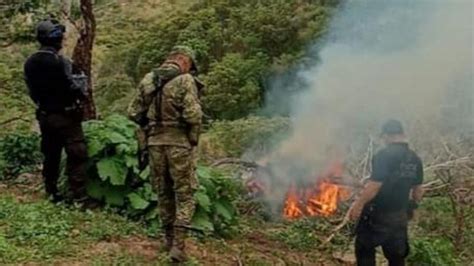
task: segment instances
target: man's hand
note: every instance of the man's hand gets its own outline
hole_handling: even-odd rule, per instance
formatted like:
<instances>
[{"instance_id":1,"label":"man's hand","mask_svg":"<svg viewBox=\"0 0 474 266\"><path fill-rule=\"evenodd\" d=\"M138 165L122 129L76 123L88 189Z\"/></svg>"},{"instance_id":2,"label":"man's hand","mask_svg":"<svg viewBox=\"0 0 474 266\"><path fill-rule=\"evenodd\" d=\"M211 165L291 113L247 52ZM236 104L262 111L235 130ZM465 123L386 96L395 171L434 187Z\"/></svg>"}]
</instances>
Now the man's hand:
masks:
<instances>
[{"instance_id":1,"label":"man's hand","mask_svg":"<svg viewBox=\"0 0 474 266\"><path fill-rule=\"evenodd\" d=\"M361 215L362 211L364 206L357 201L351 206L351 207L349 211L349 218L351 221L355 221L358 220Z\"/></svg>"},{"instance_id":2,"label":"man's hand","mask_svg":"<svg viewBox=\"0 0 474 266\"><path fill-rule=\"evenodd\" d=\"M349 211L349 218L354 221L358 219L359 218L366 203L373 199L376 196L380 189L383 183L370 180L366 183L366 184L359 197L353 204Z\"/></svg>"}]
</instances>

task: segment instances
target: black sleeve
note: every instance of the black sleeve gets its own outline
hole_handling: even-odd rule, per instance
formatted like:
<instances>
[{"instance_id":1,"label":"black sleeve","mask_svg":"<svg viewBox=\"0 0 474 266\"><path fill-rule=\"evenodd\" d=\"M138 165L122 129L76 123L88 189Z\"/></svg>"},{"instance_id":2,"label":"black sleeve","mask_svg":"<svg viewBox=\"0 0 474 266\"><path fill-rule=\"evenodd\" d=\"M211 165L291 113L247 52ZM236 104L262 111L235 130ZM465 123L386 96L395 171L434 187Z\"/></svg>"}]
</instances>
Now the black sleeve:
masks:
<instances>
[{"instance_id":1,"label":"black sleeve","mask_svg":"<svg viewBox=\"0 0 474 266\"><path fill-rule=\"evenodd\" d=\"M29 73L29 60L27 60L24 65L24 78L26 85L27 86L29 95L33 102L37 105L39 104L39 98L38 91L33 90L33 87L28 77Z\"/></svg>"},{"instance_id":2,"label":"black sleeve","mask_svg":"<svg viewBox=\"0 0 474 266\"><path fill-rule=\"evenodd\" d=\"M377 182L383 182L388 178L389 174L389 170L387 161L388 161L382 153L378 153L373 157L372 162L372 173L370 179L371 180Z\"/></svg>"},{"instance_id":3,"label":"black sleeve","mask_svg":"<svg viewBox=\"0 0 474 266\"><path fill-rule=\"evenodd\" d=\"M417 171L415 180L414 185L421 185L423 183L424 175L423 164L420 158L417 155Z\"/></svg>"}]
</instances>

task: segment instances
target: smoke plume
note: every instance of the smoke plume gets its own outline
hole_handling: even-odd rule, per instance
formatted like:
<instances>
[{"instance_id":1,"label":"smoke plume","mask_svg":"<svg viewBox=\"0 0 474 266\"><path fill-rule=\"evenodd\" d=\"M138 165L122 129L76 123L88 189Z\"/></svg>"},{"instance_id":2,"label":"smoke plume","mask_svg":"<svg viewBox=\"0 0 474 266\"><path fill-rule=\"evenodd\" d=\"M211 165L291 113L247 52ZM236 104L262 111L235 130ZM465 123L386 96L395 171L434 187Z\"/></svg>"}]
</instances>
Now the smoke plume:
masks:
<instances>
[{"instance_id":1,"label":"smoke plume","mask_svg":"<svg viewBox=\"0 0 474 266\"><path fill-rule=\"evenodd\" d=\"M331 155L348 152L349 147L366 147L369 136L377 136L381 123L390 118L400 119L405 125L409 134L413 139L417 128L427 128L429 133L460 132L471 134L474 130L473 45L473 0L354 0L346 2L332 22L329 33L322 46L320 42L311 51L317 51L318 62L304 68L296 74L298 81L293 86L307 86L294 99L291 107L292 133L267 159L275 175L290 178L321 170ZM275 82L275 87L282 86Z\"/></svg>"}]
</instances>

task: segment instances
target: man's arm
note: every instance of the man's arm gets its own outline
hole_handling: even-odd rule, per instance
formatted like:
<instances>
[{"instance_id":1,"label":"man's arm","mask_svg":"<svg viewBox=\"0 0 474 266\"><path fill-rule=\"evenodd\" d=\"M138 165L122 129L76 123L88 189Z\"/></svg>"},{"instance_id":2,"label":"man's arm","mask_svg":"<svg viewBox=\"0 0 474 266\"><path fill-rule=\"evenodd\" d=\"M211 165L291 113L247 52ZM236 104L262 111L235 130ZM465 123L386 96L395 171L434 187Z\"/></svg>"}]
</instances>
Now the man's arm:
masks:
<instances>
[{"instance_id":1,"label":"man's arm","mask_svg":"<svg viewBox=\"0 0 474 266\"><path fill-rule=\"evenodd\" d=\"M417 166L415 182L413 184L411 191L410 199L415 201L415 203L417 203L421 202L424 192L424 190L422 186L424 178L424 173L423 164L420 158L417 157L417 163L416 161Z\"/></svg>"},{"instance_id":2,"label":"man's arm","mask_svg":"<svg viewBox=\"0 0 474 266\"><path fill-rule=\"evenodd\" d=\"M365 205L375 197L378 193L384 181L388 178L389 174L388 162L389 158L383 153L379 152L373 157L372 162L372 174L357 200L353 204L349 212L349 218L352 220L357 220L360 216Z\"/></svg>"},{"instance_id":3,"label":"man's arm","mask_svg":"<svg viewBox=\"0 0 474 266\"><path fill-rule=\"evenodd\" d=\"M156 89L153 81L154 75L151 71L144 77L140 83L137 91L129 105L127 111L129 119L130 119L136 123L141 126L145 126L147 124L146 117L149 108L156 94L155 91Z\"/></svg>"},{"instance_id":4,"label":"man's arm","mask_svg":"<svg viewBox=\"0 0 474 266\"><path fill-rule=\"evenodd\" d=\"M353 204L351 207L350 211L349 216L351 220L357 220L360 216L363 209L365 205L366 204L372 200L378 193L379 192L382 185L382 182L380 182L369 180L365 186L361 193L357 199Z\"/></svg>"},{"instance_id":5,"label":"man's arm","mask_svg":"<svg viewBox=\"0 0 474 266\"><path fill-rule=\"evenodd\" d=\"M198 90L194 78L190 75L184 75L181 85L184 90L183 105L183 117L186 122L189 126L189 134L188 134L191 145L196 146L198 143L203 114L200 101L198 95Z\"/></svg>"},{"instance_id":6,"label":"man's arm","mask_svg":"<svg viewBox=\"0 0 474 266\"><path fill-rule=\"evenodd\" d=\"M418 185L414 187L413 187L411 191L411 199L415 201L417 203L421 202L424 192L423 186L422 185Z\"/></svg>"}]
</instances>

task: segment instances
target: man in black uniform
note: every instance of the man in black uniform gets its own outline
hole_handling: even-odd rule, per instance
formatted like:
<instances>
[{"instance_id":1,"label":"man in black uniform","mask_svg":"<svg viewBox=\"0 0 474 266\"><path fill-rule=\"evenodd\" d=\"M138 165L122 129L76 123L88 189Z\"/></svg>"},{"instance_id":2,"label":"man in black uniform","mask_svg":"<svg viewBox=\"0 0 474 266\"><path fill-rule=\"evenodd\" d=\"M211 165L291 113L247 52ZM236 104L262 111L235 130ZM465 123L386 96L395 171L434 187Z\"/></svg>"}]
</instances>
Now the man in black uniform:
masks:
<instances>
[{"instance_id":1,"label":"man in black uniform","mask_svg":"<svg viewBox=\"0 0 474 266\"><path fill-rule=\"evenodd\" d=\"M45 185L45 190L53 202L61 201L63 197L59 194L57 184L62 150L65 149L67 156L66 172L68 176L72 199L79 201L85 198L85 183L86 179L85 166L87 159L87 151L81 123L82 119L82 109L79 104L84 95L84 91L73 78L71 61L60 54L65 31L65 27L55 20L48 19L38 23L36 30L36 37L41 46L39 50L28 58L24 66L25 79L31 98L37 106L37 117L41 132L41 150L44 155L43 174Z\"/></svg>"},{"instance_id":2,"label":"man in black uniform","mask_svg":"<svg viewBox=\"0 0 474 266\"><path fill-rule=\"evenodd\" d=\"M349 217L353 220L359 220L356 230L355 250L358 266L375 266L375 247L381 246L390 266L400 266L405 265L405 259L409 251L407 232L407 224L422 196L423 169L422 162L415 152L409 149L401 123L396 120L390 120L383 125L382 136L387 146L374 156L372 164L372 174L360 195L351 208Z\"/></svg>"}]
</instances>

